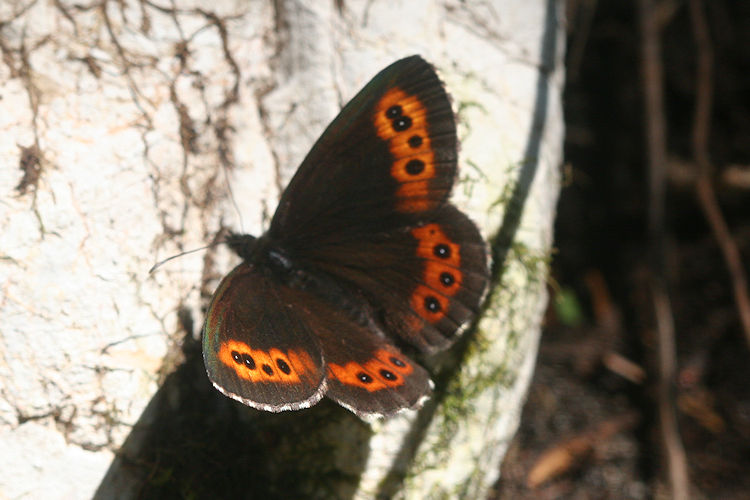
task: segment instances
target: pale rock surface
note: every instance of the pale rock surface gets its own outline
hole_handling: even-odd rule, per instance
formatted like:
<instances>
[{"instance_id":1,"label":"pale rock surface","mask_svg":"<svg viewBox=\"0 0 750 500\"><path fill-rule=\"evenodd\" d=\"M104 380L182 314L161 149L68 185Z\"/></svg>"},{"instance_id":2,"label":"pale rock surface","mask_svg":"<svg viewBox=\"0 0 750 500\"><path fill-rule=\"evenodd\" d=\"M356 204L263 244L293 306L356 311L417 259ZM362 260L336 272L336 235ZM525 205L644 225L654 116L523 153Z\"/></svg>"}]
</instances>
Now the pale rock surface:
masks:
<instances>
[{"instance_id":1,"label":"pale rock surface","mask_svg":"<svg viewBox=\"0 0 750 500\"><path fill-rule=\"evenodd\" d=\"M460 183L454 191L454 202L473 217L488 238L507 220L507 202L520 185L523 213L509 247L502 248L502 285L494 295L461 367L449 381L446 396L425 423L412 412L375 425L366 466L354 497L370 498L382 485L415 422L427 426L409 465L403 465L404 484L391 492L400 499L439 496L479 498L497 478L500 460L515 430L533 367L545 298L545 280L562 157L562 4L551 0L344 2L279 2L231 1L146 3L126 0L81 7L74 2L8 0L0 4L0 249L0 498L84 498L90 496L174 361L175 344L183 336L176 312L181 307L202 322L201 308L219 273L228 271L228 252L220 250L212 267L200 253L184 256L150 276L147 269L159 258L209 243L222 225L259 235L267 223L280 193L314 140L347 100L379 70L400 57L418 53L438 67L458 110L462 146ZM37 180L19 190L23 164L41 169ZM530 184L518 178L531 168Z\"/></svg>"}]
</instances>

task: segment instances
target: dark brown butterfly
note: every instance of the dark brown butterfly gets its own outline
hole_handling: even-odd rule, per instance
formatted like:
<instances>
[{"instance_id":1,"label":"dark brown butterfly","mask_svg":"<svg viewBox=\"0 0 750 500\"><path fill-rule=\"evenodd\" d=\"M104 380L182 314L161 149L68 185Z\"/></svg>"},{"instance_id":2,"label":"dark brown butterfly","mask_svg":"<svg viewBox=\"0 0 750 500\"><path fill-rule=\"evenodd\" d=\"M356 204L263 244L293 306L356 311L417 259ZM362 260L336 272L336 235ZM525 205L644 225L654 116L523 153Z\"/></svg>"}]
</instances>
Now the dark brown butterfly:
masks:
<instances>
[{"instance_id":1,"label":"dark brown butterfly","mask_svg":"<svg viewBox=\"0 0 750 500\"><path fill-rule=\"evenodd\" d=\"M212 299L203 332L203 354L209 378L220 392L251 407L274 412L310 407L326 395L360 416L393 414L402 409L419 407L433 387L427 372L395 346L407 344L426 354L447 347L476 315L488 283L487 246L473 223L448 200L457 172L457 142L455 122L449 99L433 68L419 56L412 56L389 65L352 99L314 145L283 194L268 231L260 237L231 234L227 244L244 260L222 280Z\"/></svg>"}]
</instances>

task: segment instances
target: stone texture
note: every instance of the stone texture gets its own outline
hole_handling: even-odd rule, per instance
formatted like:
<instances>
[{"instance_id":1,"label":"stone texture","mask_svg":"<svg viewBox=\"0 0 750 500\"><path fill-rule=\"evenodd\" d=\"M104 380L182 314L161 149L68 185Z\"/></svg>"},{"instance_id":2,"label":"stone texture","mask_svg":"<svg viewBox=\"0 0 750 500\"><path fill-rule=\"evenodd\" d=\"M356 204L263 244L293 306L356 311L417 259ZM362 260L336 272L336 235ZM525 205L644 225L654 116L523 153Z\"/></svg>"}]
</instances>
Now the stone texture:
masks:
<instances>
[{"instance_id":1,"label":"stone texture","mask_svg":"<svg viewBox=\"0 0 750 500\"><path fill-rule=\"evenodd\" d=\"M364 469L351 493L359 499L386 492L402 498L480 496L497 477L499 461L515 429L534 360L545 296L545 277L562 156L562 22L557 1L499 0L492 2L340 2L253 2L222 0L155 5L132 1L94 3L84 8L73 2L31 2L12 0L0 4L0 194L0 318L0 471L0 497L88 498L166 375L179 363L185 326L197 337L207 297L229 264L225 249L185 256L148 275L155 260L211 242L222 225L256 234L266 225L278 197L307 150L344 103L381 68L400 57L419 53L439 67L460 118L461 174L453 199L499 247L501 281L473 340L463 348L461 370L446 370L443 394L433 409L373 424ZM334 442L347 434L328 430L318 439ZM435 362L437 371L457 355ZM517 218L507 209L521 203ZM179 321L178 310L193 322Z\"/></svg>"}]
</instances>

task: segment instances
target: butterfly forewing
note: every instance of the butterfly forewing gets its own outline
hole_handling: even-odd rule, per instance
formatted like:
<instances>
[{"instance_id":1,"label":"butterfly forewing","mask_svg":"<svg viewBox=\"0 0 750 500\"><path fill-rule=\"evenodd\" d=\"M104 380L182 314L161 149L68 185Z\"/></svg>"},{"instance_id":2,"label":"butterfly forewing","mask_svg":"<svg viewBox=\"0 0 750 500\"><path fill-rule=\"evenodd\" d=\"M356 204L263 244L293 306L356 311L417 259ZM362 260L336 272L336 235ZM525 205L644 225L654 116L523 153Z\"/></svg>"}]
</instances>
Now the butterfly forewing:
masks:
<instances>
[{"instance_id":1,"label":"butterfly forewing","mask_svg":"<svg viewBox=\"0 0 750 500\"><path fill-rule=\"evenodd\" d=\"M425 213L440 207L449 196L456 173L457 147L454 116L446 93L432 66L416 55L396 62L381 72L358 94L349 102L316 143L285 190L271 224L270 233L273 238L283 242L291 254L305 260L307 248L315 244L324 244L326 239L385 231L404 226Z\"/></svg>"}]
</instances>

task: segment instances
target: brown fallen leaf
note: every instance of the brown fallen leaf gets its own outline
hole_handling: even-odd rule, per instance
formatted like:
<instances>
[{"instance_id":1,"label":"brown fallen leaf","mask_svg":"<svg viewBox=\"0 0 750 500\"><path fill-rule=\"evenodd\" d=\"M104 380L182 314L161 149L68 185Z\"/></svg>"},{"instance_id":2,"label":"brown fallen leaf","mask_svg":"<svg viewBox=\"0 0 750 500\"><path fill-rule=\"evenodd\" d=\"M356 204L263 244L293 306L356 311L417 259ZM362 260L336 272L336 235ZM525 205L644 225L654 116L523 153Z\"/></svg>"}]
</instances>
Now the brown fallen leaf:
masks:
<instances>
[{"instance_id":1,"label":"brown fallen leaf","mask_svg":"<svg viewBox=\"0 0 750 500\"><path fill-rule=\"evenodd\" d=\"M631 428L639 421L639 414L635 412L630 412L603 422L593 429L577 436L557 444L543 452L531 468L527 476L526 483L530 489L534 489L546 482L567 472L578 466L597 448L615 434Z\"/></svg>"}]
</instances>

